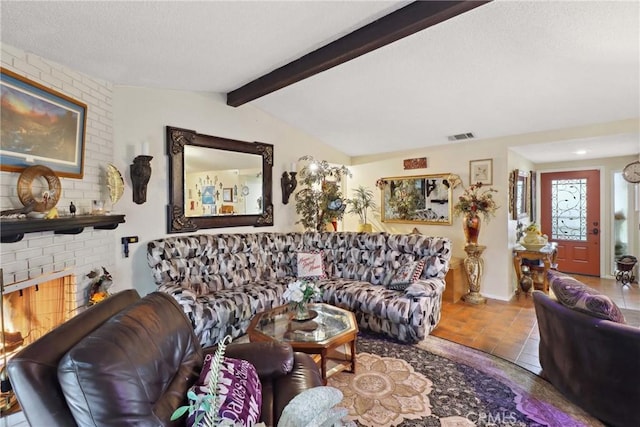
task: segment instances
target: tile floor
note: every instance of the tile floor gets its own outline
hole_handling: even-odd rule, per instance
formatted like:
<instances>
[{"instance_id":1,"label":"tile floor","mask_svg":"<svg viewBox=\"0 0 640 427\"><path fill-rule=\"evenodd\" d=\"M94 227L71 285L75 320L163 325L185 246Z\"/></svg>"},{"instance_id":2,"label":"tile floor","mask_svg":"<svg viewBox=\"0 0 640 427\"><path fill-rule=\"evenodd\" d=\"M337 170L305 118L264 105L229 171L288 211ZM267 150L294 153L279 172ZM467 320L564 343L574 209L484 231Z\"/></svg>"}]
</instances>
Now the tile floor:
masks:
<instances>
[{"instance_id":1,"label":"tile floor","mask_svg":"<svg viewBox=\"0 0 640 427\"><path fill-rule=\"evenodd\" d=\"M523 296L515 297L510 302L488 300L487 304L473 305L462 302L453 303L443 302L442 315L440 323L432 335L462 344L506 359L536 374L540 373L541 369L538 358L538 348L539 336L532 298ZM638 283L623 286L615 280L584 276L574 276L584 283L607 294L621 308L640 310L640 287Z\"/></svg>"}]
</instances>

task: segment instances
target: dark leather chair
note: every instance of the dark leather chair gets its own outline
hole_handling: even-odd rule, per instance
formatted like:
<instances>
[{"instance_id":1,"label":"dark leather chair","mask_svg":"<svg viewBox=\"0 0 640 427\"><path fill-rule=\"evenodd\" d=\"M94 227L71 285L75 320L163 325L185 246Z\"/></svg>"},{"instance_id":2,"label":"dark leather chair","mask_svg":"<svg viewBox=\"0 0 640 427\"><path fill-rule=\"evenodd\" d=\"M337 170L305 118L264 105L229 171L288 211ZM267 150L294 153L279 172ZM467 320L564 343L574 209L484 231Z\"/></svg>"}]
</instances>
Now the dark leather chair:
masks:
<instances>
[{"instance_id":1,"label":"dark leather chair","mask_svg":"<svg viewBox=\"0 0 640 427\"><path fill-rule=\"evenodd\" d=\"M170 416L176 408L186 403L186 392L198 377L205 354L216 351L215 347L201 348L189 321L176 301L167 294L156 292L141 298L135 290L127 290L114 295L74 317L16 354L8 363L8 373L17 398L28 421L33 426L87 426L91 425L112 426L139 425L151 426L184 425L186 416L172 423ZM229 344L225 356L249 360L256 368L263 388L261 420L268 425L276 425L282 411L289 401L300 392L322 384L320 372L314 361L306 354L294 352L289 345L277 343Z\"/></svg>"},{"instance_id":2,"label":"dark leather chair","mask_svg":"<svg viewBox=\"0 0 640 427\"><path fill-rule=\"evenodd\" d=\"M565 397L592 415L610 425L620 427L640 427L640 410L637 406L640 402L640 328L594 317L566 307L542 292L534 290L533 297L540 335L539 350L539 358L542 369L542 376L555 386Z\"/></svg>"}]
</instances>

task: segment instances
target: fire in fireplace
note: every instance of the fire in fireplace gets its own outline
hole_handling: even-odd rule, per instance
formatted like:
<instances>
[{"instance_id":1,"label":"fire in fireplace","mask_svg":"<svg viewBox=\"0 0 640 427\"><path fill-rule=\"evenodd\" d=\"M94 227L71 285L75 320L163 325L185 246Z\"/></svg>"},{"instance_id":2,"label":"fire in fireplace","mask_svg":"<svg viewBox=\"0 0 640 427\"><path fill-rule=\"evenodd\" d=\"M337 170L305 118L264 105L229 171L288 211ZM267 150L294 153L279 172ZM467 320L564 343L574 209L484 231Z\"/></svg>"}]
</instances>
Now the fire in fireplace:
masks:
<instances>
[{"instance_id":1,"label":"fire in fireplace","mask_svg":"<svg viewBox=\"0 0 640 427\"><path fill-rule=\"evenodd\" d=\"M0 395L2 399L0 406L2 411L6 410L13 404L10 383L5 370L6 363L23 347L33 342L74 315L77 307L76 300L77 289L75 275L71 274L39 282L27 281L25 287L21 287L19 283L6 286L0 284L1 297L2 303L1 307L0 374Z\"/></svg>"}]
</instances>

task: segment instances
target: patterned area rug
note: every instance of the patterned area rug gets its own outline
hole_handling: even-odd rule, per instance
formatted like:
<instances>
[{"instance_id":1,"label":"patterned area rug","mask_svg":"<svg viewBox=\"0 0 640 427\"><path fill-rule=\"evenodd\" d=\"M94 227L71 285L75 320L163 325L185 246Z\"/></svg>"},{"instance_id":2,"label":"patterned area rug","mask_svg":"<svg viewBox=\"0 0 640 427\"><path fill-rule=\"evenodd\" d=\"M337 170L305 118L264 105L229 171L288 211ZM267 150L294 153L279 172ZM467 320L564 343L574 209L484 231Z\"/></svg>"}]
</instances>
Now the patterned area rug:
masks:
<instances>
[{"instance_id":1,"label":"patterned area rug","mask_svg":"<svg viewBox=\"0 0 640 427\"><path fill-rule=\"evenodd\" d=\"M349 419L361 426L446 426L604 426L599 422L566 400L545 380L507 361L470 348L431 336L416 345L408 345L366 334L360 334L357 343L356 374L342 372L329 378L328 385L339 388L345 394L341 406L349 409Z\"/></svg>"}]
</instances>

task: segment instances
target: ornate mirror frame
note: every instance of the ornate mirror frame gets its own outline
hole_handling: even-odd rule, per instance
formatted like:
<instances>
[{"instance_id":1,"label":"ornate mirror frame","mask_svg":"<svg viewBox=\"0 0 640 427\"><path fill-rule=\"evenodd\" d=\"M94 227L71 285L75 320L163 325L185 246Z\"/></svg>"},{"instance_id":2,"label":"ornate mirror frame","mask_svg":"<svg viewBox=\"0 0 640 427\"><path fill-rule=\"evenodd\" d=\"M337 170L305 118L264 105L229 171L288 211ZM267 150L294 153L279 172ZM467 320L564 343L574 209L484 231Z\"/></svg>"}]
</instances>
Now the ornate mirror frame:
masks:
<instances>
[{"instance_id":1,"label":"ornate mirror frame","mask_svg":"<svg viewBox=\"0 0 640 427\"><path fill-rule=\"evenodd\" d=\"M380 181L382 206L381 211L382 223L408 223L438 225L452 225L452 189L446 180L450 174L445 174L438 174L381 178Z\"/></svg>"},{"instance_id":2,"label":"ornate mirror frame","mask_svg":"<svg viewBox=\"0 0 640 427\"><path fill-rule=\"evenodd\" d=\"M273 225L272 183L273 155L273 145L259 142L249 142L199 134L196 131L166 126L167 154L169 158L169 203L167 213L167 233L191 232L202 229L242 226L253 226L257 227ZM185 200L185 193L184 147L187 145L257 155L262 156L262 179L263 209L262 214L186 217L184 212Z\"/></svg>"},{"instance_id":3,"label":"ornate mirror frame","mask_svg":"<svg viewBox=\"0 0 640 427\"><path fill-rule=\"evenodd\" d=\"M517 220L529 217L530 213L530 202L529 173L522 170L516 169L511 172L509 183L510 187L510 199L509 201L512 220Z\"/></svg>"}]
</instances>

